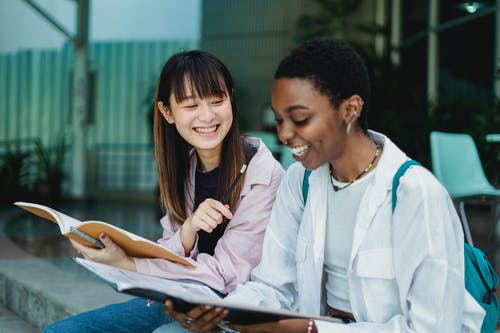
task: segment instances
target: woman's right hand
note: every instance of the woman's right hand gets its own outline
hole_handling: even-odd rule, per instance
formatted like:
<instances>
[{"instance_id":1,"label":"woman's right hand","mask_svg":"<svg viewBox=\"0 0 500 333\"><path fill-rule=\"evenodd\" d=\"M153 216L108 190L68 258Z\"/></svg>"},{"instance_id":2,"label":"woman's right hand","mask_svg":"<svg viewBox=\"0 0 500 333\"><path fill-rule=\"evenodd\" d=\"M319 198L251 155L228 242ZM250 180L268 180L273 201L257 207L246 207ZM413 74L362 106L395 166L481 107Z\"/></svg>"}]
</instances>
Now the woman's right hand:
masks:
<instances>
[{"instance_id":1,"label":"woman's right hand","mask_svg":"<svg viewBox=\"0 0 500 333\"><path fill-rule=\"evenodd\" d=\"M232 213L229 209L229 205L225 205L221 202L217 200L209 198L202 202L198 207L184 222L180 231L180 236L186 255L190 253L196 240L196 235L199 230L203 230L210 233L221 223L224 221L224 217L231 220L233 217Z\"/></svg>"}]
</instances>

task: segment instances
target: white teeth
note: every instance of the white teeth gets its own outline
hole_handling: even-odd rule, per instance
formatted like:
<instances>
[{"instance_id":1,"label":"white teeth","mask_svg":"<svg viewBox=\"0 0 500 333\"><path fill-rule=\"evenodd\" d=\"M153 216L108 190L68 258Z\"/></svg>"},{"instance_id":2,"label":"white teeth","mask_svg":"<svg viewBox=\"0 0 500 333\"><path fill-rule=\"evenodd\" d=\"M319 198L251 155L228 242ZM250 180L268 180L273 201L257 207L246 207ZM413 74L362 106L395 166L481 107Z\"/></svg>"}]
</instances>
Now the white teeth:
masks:
<instances>
[{"instance_id":1,"label":"white teeth","mask_svg":"<svg viewBox=\"0 0 500 333\"><path fill-rule=\"evenodd\" d=\"M214 126L206 128L198 127L197 126L196 131L202 133L210 133L215 131L216 130L217 126Z\"/></svg>"},{"instance_id":2,"label":"white teeth","mask_svg":"<svg viewBox=\"0 0 500 333\"><path fill-rule=\"evenodd\" d=\"M291 150L292 154L300 157L301 156L305 154L311 147L310 145L301 145L303 146L292 147Z\"/></svg>"}]
</instances>

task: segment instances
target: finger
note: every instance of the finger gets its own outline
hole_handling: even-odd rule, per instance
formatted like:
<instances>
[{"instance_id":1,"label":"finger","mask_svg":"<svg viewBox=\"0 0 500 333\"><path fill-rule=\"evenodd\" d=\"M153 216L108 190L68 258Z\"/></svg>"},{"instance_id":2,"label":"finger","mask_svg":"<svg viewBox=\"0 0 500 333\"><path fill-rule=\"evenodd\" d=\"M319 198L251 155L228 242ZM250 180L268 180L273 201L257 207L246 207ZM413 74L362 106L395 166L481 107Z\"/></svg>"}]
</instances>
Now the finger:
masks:
<instances>
[{"instance_id":1,"label":"finger","mask_svg":"<svg viewBox=\"0 0 500 333\"><path fill-rule=\"evenodd\" d=\"M208 213L208 212L202 209L198 209L195 213L194 215L191 223L196 227L204 230L208 232L212 231L210 229L214 229L218 224ZM206 208L206 210L214 210L211 208ZM208 230L205 228L211 228Z\"/></svg>"},{"instance_id":2,"label":"finger","mask_svg":"<svg viewBox=\"0 0 500 333\"><path fill-rule=\"evenodd\" d=\"M70 241L72 245L79 253L88 255L91 251L95 251L93 248L89 247L86 246L75 241L71 239L70 240Z\"/></svg>"},{"instance_id":3,"label":"finger","mask_svg":"<svg viewBox=\"0 0 500 333\"><path fill-rule=\"evenodd\" d=\"M200 230L207 231L205 232L211 233L214 228L209 225L209 224L204 221L200 219L197 219L192 222L194 223L193 225Z\"/></svg>"},{"instance_id":4,"label":"finger","mask_svg":"<svg viewBox=\"0 0 500 333\"><path fill-rule=\"evenodd\" d=\"M173 301L169 299L167 299L164 305L164 311L167 315L171 317L177 321L181 323L183 323L184 318L184 314L180 312L175 311L174 308Z\"/></svg>"},{"instance_id":5,"label":"finger","mask_svg":"<svg viewBox=\"0 0 500 333\"><path fill-rule=\"evenodd\" d=\"M103 232L99 234L99 238L101 242L106 246L104 247L110 247L115 246L115 244L111 239L106 233Z\"/></svg>"},{"instance_id":6,"label":"finger","mask_svg":"<svg viewBox=\"0 0 500 333\"><path fill-rule=\"evenodd\" d=\"M211 208L206 211L207 218L210 219L210 225L214 225L214 227L215 227L223 221L223 217L221 213L217 210L211 207Z\"/></svg>"},{"instance_id":7,"label":"finger","mask_svg":"<svg viewBox=\"0 0 500 333\"><path fill-rule=\"evenodd\" d=\"M204 323L200 323L200 330L203 331L210 331L220 323L229 312L227 309L220 308L216 308L214 312L212 312L212 314L211 318ZM208 319L210 318L205 318Z\"/></svg>"},{"instance_id":8,"label":"finger","mask_svg":"<svg viewBox=\"0 0 500 333\"><path fill-rule=\"evenodd\" d=\"M197 318L190 327L191 330L204 332L209 331L215 327L227 314L228 311L220 307L216 307L211 309L203 314L203 316Z\"/></svg>"},{"instance_id":9,"label":"finger","mask_svg":"<svg viewBox=\"0 0 500 333\"><path fill-rule=\"evenodd\" d=\"M229 209L229 205L225 205L221 202L213 199L206 199L206 201L210 206L211 207L215 209L219 212L225 217L229 219L231 219L233 218L233 214L232 213Z\"/></svg>"},{"instance_id":10,"label":"finger","mask_svg":"<svg viewBox=\"0 0 500 333\"><path fill-rule=\"evenodd\" d=\"M213 307L209 305L200 305L196 306L187 312L187 315L197 320L206 315L206 313L211 311Z\"/></svg>"}]
</instances>

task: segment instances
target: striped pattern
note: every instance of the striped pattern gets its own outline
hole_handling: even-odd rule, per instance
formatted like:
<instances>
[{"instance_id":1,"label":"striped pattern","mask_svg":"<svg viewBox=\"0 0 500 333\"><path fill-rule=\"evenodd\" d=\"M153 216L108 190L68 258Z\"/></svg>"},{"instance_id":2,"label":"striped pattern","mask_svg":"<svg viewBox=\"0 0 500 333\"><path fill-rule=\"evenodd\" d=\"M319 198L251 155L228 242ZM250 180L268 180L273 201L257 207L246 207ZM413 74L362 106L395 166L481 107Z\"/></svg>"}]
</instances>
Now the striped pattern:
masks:
<instances>
[{"instance_id":1,"label":"striped pattern","mask_svg":"<svg viewBox=\"0 0 500 333\"><path fill-rule=\"evenodd\" d=\"M156 179L150 133L150 127L146 115L148 109L152 106L157 78L164 63L168 57L179 51L198 48L198 41L189 40L177 41L119 42L93 43L89 49L89 68L95 78L95 96L93 111L90 116L91 122L88 131L87 146L89 147L90 175L95 182L94 189L117 190L150 190L154 187ZM0 142L38 138L46 145L52 145L57 135L64 135L70 142L71 138L71 79L74 54L72 45L68 44L61 50L24 50L17 53L0 55ZM71 156L66 157L67 170L70 170ZM122 177L116 175L128 175Z\"/></svg>"}]
</instances>

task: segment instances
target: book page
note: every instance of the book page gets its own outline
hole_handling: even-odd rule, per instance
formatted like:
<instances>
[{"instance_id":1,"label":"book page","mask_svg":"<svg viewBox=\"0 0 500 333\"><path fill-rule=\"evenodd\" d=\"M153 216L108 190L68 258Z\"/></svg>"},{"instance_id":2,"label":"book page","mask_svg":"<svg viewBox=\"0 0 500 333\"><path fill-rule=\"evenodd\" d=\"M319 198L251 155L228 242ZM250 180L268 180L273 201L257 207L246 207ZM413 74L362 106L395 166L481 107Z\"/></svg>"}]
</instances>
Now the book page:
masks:
<instances>
[{"instance_id":1,"label":"book page","mask_svg":"<svg viewBox=\"0 0 500 333\"><path fill-rule=\"evenodd\" d=\"M59 225L62 234L69 234L71 226L78 227L82 222L76 219L66 215L46 206L38 204L23 202L16 202L15 205L34 214L38 216L49 220Z\"/></svg>"},{"instance_id":2,"label":"book page","mask_svg":"<svg viewBox=\"0 0 500 333\"><path fill-rule=\"evenodd\" d=\"M224 307L230 310L226 319L234 323L249 324L274 321L282 319L295 318L317 319L334 322L342 322L341 319L322 316L315 316L283 309L276 309L239 303L235 303L221 298L207 286L200 283L176 281L130 271L103 264L90 261L80 258L73 258L76 262L106 281L118 291L149 299L155 299L164 301L167 298L172 298L175 306L177 299L191 305L180 311L186 311L196 305L210 305Z\"/></svg>"},{"instance_id":3,"label":"book page","mask_svg":"<svg viewBox=\"0 0 500 333\"><path fill-rule=\"evenodd\" d=\"M193 298L213 299L219 299L220 297L206 285L194 282L193 283L167 279L131 271L79 258L73 258L77 263L92 271L103 279L115 286L118 291L125 291L129 289L137 289L137 288L153 290L163 293L167 295L189 301Z\"/></svg>"}]
</instances>

